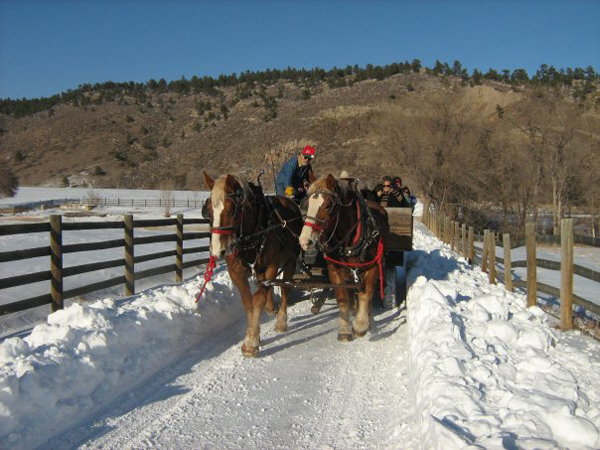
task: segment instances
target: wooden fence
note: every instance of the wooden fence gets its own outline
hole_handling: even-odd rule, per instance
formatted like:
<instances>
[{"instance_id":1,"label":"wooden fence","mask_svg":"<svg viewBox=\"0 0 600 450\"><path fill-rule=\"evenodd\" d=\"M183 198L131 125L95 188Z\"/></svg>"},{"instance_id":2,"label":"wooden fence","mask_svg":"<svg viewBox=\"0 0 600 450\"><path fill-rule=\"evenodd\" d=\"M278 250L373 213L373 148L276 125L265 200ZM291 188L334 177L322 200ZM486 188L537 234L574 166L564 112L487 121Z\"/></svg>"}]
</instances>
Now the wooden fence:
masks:
<instances>
[{"instance_id":1,"label":"wooden fence","mask_svg":"<svg viewBox=\"0 0 600 450\"><path fill-rule=\"evenodd\" d=\"M600 283L600 272L573 263L573 251L574 241L584 242L588 245L600 246L594 239L575 239L573 232L573 219L565 219L561 220L561 262L536 258L536 236L534 223L527 223L525 240L527 259L522 261L511 261L511 240L509 234L502 234L503 258L496 256L496 246L500 237L490 230L484 230L482 250L476 249L474 244L475 238L474 227L461 224L430 210L429 205L425 204L422 221L435 236L450 246L452 250L462 255L472 264L479 262L483 270L489 274L490 283L496 283L497 278L503 280L507 290L511 291L516 287L526 288L528 306L536 305L538 291L560 298L560 311L561 329L566 330L573 328L572 311L573 303L600 317L600 306L573 294L573 274L595 281ZM537 267L561 271L561 289L537 282ZM527 267L527 275L525 281L512 279L511 270L517 267ZM505 270L498 273L496 266L497 262L503 264Z\"/></svg>"},{"instance_id":2,"label":"wooden fence","mask_svg":"<svg viewBox=\"0 0 600 450\"><path fill-rule=\"evenodd\" d=\"M132 215L127 214L122 221L92 222L62 222L62 215L51 215L49 222L11 225L0 225L0 236L45 232L50 233L50 246L19 250L0 252L0 262L20 261L43 256L50 256L50 270L4 278L0 279L0 290L50 280L50 293L0 306L0 315L16 312L51 303L53 311L63 308L63 300L123 284L125 285L125 295L135 294L135 281L149 277L174 271L176 283L182 281L183 269L207 263L208 257L185 261L183 255L209 251L209 246L197 246L184 249L184 240L209 238L210 232L184 232L184 225L197 224L208 224L208 219L184 218L182 214L178 214L175 219L134 220ZM67 267L63 267L63 254L113 248L124 248L124 258ZM124 229L123 239L65 245L63 243L63 232L75 230L99 230L102 229ZM123 275L72 289L63 291L63 282L64 278L98 270L124 266ZM161 242L175 242L175 249L135 257L135 245L156 243ZM143 237L134 237L134 229L144 227L165 227L175 226L175 233ZM172 256L176 257L174 263L136 272L134 266L138 263Z\"/></svg>"}]
</instances>

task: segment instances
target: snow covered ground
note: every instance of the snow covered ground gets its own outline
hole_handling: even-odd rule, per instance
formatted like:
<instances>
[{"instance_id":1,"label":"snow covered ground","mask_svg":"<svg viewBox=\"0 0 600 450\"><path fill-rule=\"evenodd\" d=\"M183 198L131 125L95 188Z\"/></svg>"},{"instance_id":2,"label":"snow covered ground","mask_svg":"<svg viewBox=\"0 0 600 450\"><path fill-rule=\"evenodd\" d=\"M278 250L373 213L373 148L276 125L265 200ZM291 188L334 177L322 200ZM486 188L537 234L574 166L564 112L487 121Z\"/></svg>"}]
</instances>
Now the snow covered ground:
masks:
<instances>
[{"instance_id":1,"label":"snow covered ground","mask_svg":"<svg viewBox=\"0 0 600 450\"><path fill-rule=\"evenodd\" d=\"M289 308L290 331L280 336L273 332L274 320L264 318L260 358L246 359L239 353L245 325L238 295L224 270L220 269L198 307L193 301L199 287L197 280L164 286L124 299L108 298L87 304L76 304L49 316L47 324L36 326L29 336L9 338L0 344L0 448L213 448L236 449L273 448L356 448L439 449L486 448L596 449L600 447L600 348L597 342L576 332L564 333L554 330L554 322L537 307L527 308L524 296L503 291L502 286L489 286L486 275L453 254L418 224L415 233L415 250L409 257L407 310L375 311L375 327L365 338L348 344L337 343L337 308L329 300L319 316L311 316L306 300Z\"/></svg>"}]
</instances>

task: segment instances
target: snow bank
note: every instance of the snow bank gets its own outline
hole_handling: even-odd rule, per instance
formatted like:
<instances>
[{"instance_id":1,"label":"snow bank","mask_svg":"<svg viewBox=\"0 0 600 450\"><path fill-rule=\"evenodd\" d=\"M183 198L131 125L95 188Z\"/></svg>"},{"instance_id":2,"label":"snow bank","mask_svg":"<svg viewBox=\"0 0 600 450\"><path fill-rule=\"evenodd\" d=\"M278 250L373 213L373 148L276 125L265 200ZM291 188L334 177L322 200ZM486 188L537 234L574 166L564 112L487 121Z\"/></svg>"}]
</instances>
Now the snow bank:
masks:
<instances>
[{"instance_id":1,"label":"snow bank","mask_svg":"<svg viewBox=\"0 0 600 450\"><path fill-rule=\"evenodd\" d=\"M200 283L196 280L178 285L166 286L134 296L117 303L111 298L88 304L76 304L48 316L47 323L36 326L28 337L7 339L0 344L0 448L32 448L89 416L125 391L142 382L177 359L185 351L196 345L208 334L240 319L243 314L237 292L233 287L225 271L216 274L204 295L199 310L195 302Z\"/></svg>"},{"instance_id":2,"label":"snow bank","mask_svg":"<svg viewBox=\"0 0 600 450\"><path fill-rule=\"evenodd\" d=\"M492 449L514 448L537 449L569 448L574 449L596 449L600 447L600 385L599 381L600 361L597 342L571 333L562 333L552 329L544 312L537 307L526 308L525 295L507 293L502 286L489 285L486 274L469 266L428 233L423 227L415 232L415 251L410 255L408 281L411 286L407 300L410 347L410 374L415 393L415 405L423 449L481 448ZM576 347L568 339L579 339Z\"/></svg>"}]
</instances>

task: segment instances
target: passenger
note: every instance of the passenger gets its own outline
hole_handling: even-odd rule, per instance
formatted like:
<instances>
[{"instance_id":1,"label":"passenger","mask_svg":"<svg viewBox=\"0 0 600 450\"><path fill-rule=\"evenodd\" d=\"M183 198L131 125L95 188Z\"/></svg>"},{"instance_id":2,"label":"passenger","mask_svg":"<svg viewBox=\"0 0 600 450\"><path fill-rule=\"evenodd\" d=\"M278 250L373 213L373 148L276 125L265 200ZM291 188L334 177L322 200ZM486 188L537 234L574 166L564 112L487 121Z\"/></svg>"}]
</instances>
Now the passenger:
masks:
<instances>
[{"instance_id":1,"label":"passenger","mask_svg":"<svg viewBox=\"0 0 600 450\"><path fill-rule=\"evenodd\" d=\"M411 206L410 201L406 198L404 196L401 190L392 185L392 178L388 176L384 176L382 180L383 182L383 192L380 198L380 202L381 206L386 207L400 207Z\"/></svg>"},{"instance_id":2,"label":"passenger","mask_svg":"<svg viewBox=\"0 0 600 450\"><path fill-rule=\"evenodd\" d=\"M294 156L285 163L277 175L275 180L276 194L282 196L286 196L293 199L298 202L305 197L307 188L316 178L313 173L311 162L314 158L316 154L316 150L314 147L307 145L298 156Z\"/></svg>"}]
</instances>

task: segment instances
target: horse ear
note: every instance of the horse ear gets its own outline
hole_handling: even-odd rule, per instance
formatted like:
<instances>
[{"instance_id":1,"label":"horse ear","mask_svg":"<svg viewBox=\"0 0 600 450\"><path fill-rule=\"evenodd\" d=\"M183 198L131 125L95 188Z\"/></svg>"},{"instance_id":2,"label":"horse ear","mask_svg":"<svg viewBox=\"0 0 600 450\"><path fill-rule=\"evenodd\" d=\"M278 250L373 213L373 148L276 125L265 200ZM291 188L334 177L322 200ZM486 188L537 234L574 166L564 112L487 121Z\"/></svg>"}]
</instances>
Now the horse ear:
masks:
<instances>
[{"instance_id":1,"label":"horse ear","mask_svg":"<svg viewBox=\"0 0 600 450\"><path fill-rule=\"evenodd\" d=\"M226 180L225 183L228 188L233 191L235 190L237 183L237 182L233 176L229 174L226 176Z\"/></svg>"},{"instance_id":2,"label":"horse ear","mask_svg":"<svg viewBox=\"0 0 600 450\"><path fill-rule=\"evenodd\" d=\"M326 179L326 185L328 189L332 191L335 189L336 181L335 177L331 174L328 174L327 178Z\"/></svg>"},{"instance_id":3,"label":"horse ear","mask_svg":"<svg viewBox=\"0 0 600 450\"><path fill-rule=\"evenodd\" d=\"M204 170L203 172L204 180L206 184L206 186L210 189L208 190L212 190L214 185L214 179L212 179Z\"/></svg>"}]
</instances>

